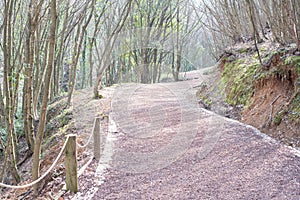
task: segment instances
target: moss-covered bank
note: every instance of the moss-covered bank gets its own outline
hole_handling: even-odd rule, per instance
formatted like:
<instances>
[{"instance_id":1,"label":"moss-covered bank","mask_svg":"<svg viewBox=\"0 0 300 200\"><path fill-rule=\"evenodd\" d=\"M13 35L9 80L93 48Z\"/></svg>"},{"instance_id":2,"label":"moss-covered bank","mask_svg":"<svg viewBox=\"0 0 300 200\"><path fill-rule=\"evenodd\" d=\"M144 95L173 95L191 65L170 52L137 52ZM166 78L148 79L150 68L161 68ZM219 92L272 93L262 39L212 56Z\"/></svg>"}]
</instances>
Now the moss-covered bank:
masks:
<instances>
[{"instance_id":1,"label":"moss-covered bank","mask_svg":"<svg viewBox=\"0 0 300 200\"><path fill-rule=\"evenodd\" d=\"M267 48L261 44L260 49L262 64L259 61L257 52L250 48L243 48L231 49L229 53L223 55L220 66L222 73L221 80L224 85L224 93L228 104L236 106L239 105L244 105L243 116L243 121L259 128L266 132L270 132L279 133L276 135L283 135L292 139L298 147L300 144L300 57L300 53L297 49L289 47L271 48Z\"/></svg>"}]
</instances>

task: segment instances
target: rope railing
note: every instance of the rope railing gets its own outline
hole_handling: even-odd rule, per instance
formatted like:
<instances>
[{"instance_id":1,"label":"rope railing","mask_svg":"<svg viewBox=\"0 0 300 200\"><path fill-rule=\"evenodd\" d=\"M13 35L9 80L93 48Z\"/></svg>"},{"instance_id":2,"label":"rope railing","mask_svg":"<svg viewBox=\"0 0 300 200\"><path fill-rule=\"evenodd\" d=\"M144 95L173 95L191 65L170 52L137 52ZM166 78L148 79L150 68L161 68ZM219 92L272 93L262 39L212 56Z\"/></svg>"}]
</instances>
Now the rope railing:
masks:
<instances>
[{"instance_id":1,"label":"rope railing","mask_svg":"<svg viewBox=\"0 0 300 200\"><path fill-rule=\"evenodd\" d=\"M24 185L13 185L5 184L0 182L0 187L15 189L22 189L33 186L38 183L46 177L54 168L57 164L64 151L65 153L65 159L66 181L66 185L69 190L76 193L78 190L77 164L77 152L76 145L80 148L84 148L88 146L92 139L93 136L94 140L94 154L93 156L97 161L100 160L100 142L101 144L100 137L100 124L101 118L97 117L94 121L93 128L88 140L85 145L80 145L77 141L76 135L72 134L68 135L58 155L48 170L41 176L36 180Z\"/></svg>"},{"instance_id":2,"label":"rope railing","mask_svg":"<svg viewBox=\"0 0 300 200\"><path fill-rule=\"evenodd\" d=\"M30 183L23 185L18 186L5 184L4 183L0 183L0 187L4 187L14 189L22 189L33 186L34 185L44 179L54 168L58 162L62 155L66 147L67 143L69 139L69 135L68 135L66 140L65 141L65 142L60 152L55 160L48 170L44 174L34 181Z\"/></svg>"},{"instance_id":3,"label":"rope railing","mask_svg":"<svg viewBox=\"0 0 300 200\"><path fill-rule=\"evenodd\" d=\"M93 136L93 131L95 128L96 124L96 120L95 118L92 131L87 141L84 145L79 144L77 140L76 143L79 148L84 148L88 146L91 141L91 140Z\"/></svg>"},{"instance_id":4,"label":"rope railing","mask_svg":"<svg viewBox=\"0 0 300 200\"><path fill-rule=\"evenodd\" d=\"M100 133L101 119L100 117L96 117L94 121L93 128L88 140L87 141L84 145L79 144L77 140L76 139L76 144L79 148L83 148L87 147L92 140L93 137L94 141L93 139L94 145L94 157L96 160L100 160L100 153L101 149L100 148L101 140Z\"/></svg>"},{"instance_id":5,"label":"rope railing","mask_svg":"<svg viewBox=\"0 0 300 200\"><path fill-rule=\"evenodd\" d=\"M88 139L84 145L81 145L76 139L76 143L79 148L85 148L89 145L92 140L92 139L94 135L94 139L95 141L95 136L94 132L95 132L96 125L100 125L100 120L99 122L97 121L98 117L96 117L94 121L92 131ZM103 109L104 111L103 107L104 107L102 102L100 102L101 104L102 111L99 111L103 113Z\"/></svg>"}]
</instances>

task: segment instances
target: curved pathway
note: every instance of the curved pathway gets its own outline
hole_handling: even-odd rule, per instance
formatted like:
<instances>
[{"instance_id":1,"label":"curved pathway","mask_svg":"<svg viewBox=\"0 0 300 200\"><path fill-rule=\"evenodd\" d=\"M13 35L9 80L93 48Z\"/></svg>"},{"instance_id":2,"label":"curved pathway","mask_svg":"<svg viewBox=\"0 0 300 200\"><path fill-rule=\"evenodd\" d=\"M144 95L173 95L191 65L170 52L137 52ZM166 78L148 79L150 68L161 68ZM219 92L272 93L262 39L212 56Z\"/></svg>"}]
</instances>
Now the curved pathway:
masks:
<instances>
[{"instance_id":1,"label":"curved pathway","mask_svg":"<svg viewBox=\"0 0 300 200\"><path fill-rule=\"evenodd\" d=\"M114 125L107 137L103 155L99 164L101 177L101 182L98 190L94 195L93 199L290 199L300 200L300 152L280 144L250 126L222 117L198 107L197 102L194 98L195 87L201 80L192 80L173 83L146 85L126 84L117 88L112 100L111 124Z\"/></svg>"}]
</instances>

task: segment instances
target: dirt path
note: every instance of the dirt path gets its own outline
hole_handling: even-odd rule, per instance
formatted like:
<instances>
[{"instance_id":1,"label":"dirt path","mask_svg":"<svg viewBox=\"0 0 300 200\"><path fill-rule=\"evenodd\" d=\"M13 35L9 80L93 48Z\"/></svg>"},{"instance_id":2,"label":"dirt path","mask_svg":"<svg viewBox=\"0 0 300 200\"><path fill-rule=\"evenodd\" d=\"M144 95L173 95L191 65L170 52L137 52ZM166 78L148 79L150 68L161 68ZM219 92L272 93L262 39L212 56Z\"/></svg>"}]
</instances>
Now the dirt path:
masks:
<instances>
[{"instance_id":1,"label":"dirt path","mask_svg":"<svg viewBox=\"0 0 300 200\"><path fill-rule=\"evenodd\" d=\"M300 154L297 150L283 146L251 127L232 120L221 117L198 107L197 102L194 98L195 88L201 83L202 79L193 79L193 80L171 83L148 85L138 85L132 84L120 86L113 95L112 110L110 117L111 129L107 136L103 154L97 169L98 175L96 184L97 188L92 195L94 199L296 199L300 199Z\"/></svg>"}]
</instances>

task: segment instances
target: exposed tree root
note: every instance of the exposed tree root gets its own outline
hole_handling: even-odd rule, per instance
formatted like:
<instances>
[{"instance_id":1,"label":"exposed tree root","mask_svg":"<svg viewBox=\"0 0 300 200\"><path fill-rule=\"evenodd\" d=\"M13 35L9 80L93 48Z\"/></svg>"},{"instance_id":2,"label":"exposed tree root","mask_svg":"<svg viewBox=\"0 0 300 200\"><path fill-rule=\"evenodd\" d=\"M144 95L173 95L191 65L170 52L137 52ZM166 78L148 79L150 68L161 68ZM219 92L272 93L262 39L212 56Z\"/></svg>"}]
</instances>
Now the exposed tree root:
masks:
<instances>
[{"instance_id":1,"label":"exposed tree root","mask_svg":"<svg viewBox=\"0 0 300 200\"><path fill-rule=\"evenodd\" d=\"M30 159L33 153L30 149L28 149L25 154L23 159L17 164L18 167L22 165L29 157Z\"/></svg>"},{"instance_id":2,"label":"exposed tree root","mask_svg":"<svg viewBox=\"0 0 300 200\"><path fill-rule=\"evenodd\" d=\"M273 118L272 120L273 110L273 105L281 96L281 94L276 97L275 98L271 103L270 105L271 109L270 111L269 120L266 124L267 124L267 128L268 127L271 125Z\"/></svg>"}]
</instances>

